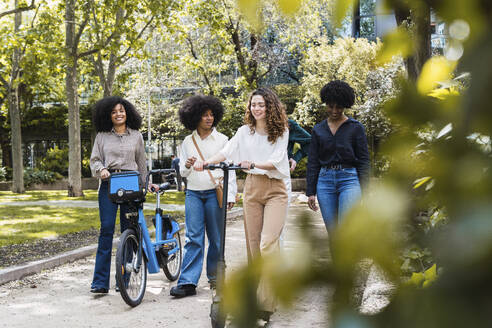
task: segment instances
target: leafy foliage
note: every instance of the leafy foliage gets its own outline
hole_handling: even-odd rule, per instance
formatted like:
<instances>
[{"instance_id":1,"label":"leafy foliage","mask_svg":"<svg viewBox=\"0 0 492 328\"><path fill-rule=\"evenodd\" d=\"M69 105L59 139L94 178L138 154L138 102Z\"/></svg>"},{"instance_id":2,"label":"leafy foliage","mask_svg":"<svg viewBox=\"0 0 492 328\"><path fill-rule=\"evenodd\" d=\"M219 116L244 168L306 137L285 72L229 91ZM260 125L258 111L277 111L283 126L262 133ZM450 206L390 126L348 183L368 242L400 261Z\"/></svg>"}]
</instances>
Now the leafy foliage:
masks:
<instances>
[{"instance_id":1,"label":"leafy foliage","mask_svg":"<svg viewBox=\"0 0 492 328\"><path fill-rule=\"evenodd\" d=\"M68 176L68 148L61 149L56 146L48 150L45 157L41 160L41 169L46 171L50 171L58 173L64 176Z\"/></svg>"},{"instance_id":2,"label":"leafy foliage","mask_svg":"<svg viewBox=\"0 0 492 328\"><path fill-rule=\"evenodd\" d=\"M330 285L336 288L331 308L334 327L487 327L490 322L490 288L492 243L490 237L492 231L490 199L492 195L491 157L489 147L492 123L492 115L488 108L492 69L480 60L491 55L492 33L491 25L492 9L487 1L457 2L450 1L430 1L437 14L449 24L460 18L472 31L468 39L451 35L451 43L458 42L463 46L464 54L462 58L434 58L426 63L419 78L400 82L395 92L382 106L394 129L380 150L391 159L392 165L380 183L373 183L370 192L365 194L362 204L354 207L341 224L330 235L330 241L309 232L314 228L307 217L301 220L306 241L309 246L292 254L287 258L262 258L261 262L233 274L228 287L232 291L225 296L240 295L228 309L232 311L256 306L254 293L241 290L254 286L250 279L261 272L281 301L291 305L300 291L311 286ZM357 263L363 258L372 258L396 288L387 308L372 316L363 315L357 312L350 300L351 291L355 281ZM335 60L339 54L330 52L331 56L310 56L313 64L306 67L305 80L317 91L323 81L315 79L314 69L324 69L318 62ZM446 80L450 78L453 68L471 73L472 78L468 88L459 94ZM305 121L316 121L316 95L307 93L297 115ZM400 254L413 261L407 261L404 268L417 271L410 280L410 286L402 281ZM402 55L409 55L397 38L385 40L388 49L394 49ZM253 323L239 313L238 327L250 327ZM412 1L412 8L428 5L423 1ZM329 243L331 247L332 261L325 261ZM351 82L355 85L365 83L365 78ZM416 215L417 209L427 209L424 215ZM426 133L430 138L423 146L422 137ZM338 7L343 8L347 2L337 1ZM411 39L422 37L414 30ZM393 7L401 1L388 1ZM372 67L360 73L367 76ZM366 100L358 98L359 106ZM427 258L430 251L434 259ZM342 60L337 68L343 66Z\"/></svg>"},{"instance_id":3,"label":"leafy foliage","mask_svg":"<svg viewBox=\"0 0 492 328\"><path fill-rule=\"evenodd\" d=\"M0 167L0 181L6 181L7 177L7 171L5 167Z\"/></svg>"},{"instance_id":4,"label":"leafy foliage","mask_svg":"<svg viewBox=\"0 0 492 328\"><path fill-rule=\"evenodd\" d=\"M58 173L49 171L45 171L36 169L26 168L24 171L24 183L26 187L35 184L47 183L51 183L57 180L57 179L61 179L63 177Z\"/></svg>"},{"instance_id":5,"label":"leafy foliage","mask_svg":"<svg viewBox=\"0 0 492 328\"><path fill-rule=\"evenodd\" d=\"M325 118L323 107L319 99L319 92L323 86L330 81L338 79L343 80L350 84L354 88L356 95L356 105L361 105L365 100L365 95L368 90L368 86L366 82L369 72L376 69L375 59L377 51L381 45L364 39L342 38L338 38L331 44L326 40L319 46L310 48L307 52L305 57L301 62L300 69L304 75L302 79L303 98L297 105L294 115L299 124L307 126L312 126Z\"/></svg>"}]
</instances>

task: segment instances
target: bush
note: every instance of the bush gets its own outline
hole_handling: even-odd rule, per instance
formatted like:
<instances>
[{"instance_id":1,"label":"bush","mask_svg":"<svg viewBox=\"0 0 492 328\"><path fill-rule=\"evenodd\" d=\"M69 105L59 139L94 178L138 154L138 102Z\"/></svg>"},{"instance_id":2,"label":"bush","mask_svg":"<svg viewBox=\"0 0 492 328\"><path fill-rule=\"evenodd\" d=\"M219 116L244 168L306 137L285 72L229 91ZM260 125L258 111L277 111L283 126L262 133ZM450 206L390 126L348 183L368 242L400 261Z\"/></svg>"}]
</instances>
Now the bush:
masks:
<instances>
[{"instance_id":1,"label":"bush","mask_svg":"<svg viewBox=\"0 0 492 328\"><path fill-rule=\"evenodd\" d=\"M56 172L46 171L28 168L27 167L24 171L24 184L26 187L30 186L34 184L45 183L52 183L56 181L57 180L63 178L61 177L63 176Z\"/></svg>"},{"instance_id":2,"label":"bush","mask_svg":"<svg viewBox=\"0 0 492 328\"><path fill-rule=\"evenodd\" d=\"M304 158L298 163L297 164L295 169L291 174L291 178L304 178L306 177L307 163L307 158L308 157Z\"/></svg>"},{"instance_id":3,"label":"bush","mask_svg":"<svg viewBox=\"0 0 492 328\"><path fill-rule=\"evenodd\" d=\"M7 179L7 171L5 167L0 167L0 181L6 181Z\"/></svg>"},{"instance_id":4,"label":"bush","mask_svg":"<svg viewBox=\"0 0 492 328\"><path fill-rule=\"evenodd\" d=\"M304 74L301 83L301 90L303 97L298 103L293 115L295 120L302 126L313 126L325 118L326 116L324 108L319 99L319 91L325 84L332 80L338 79L346 81L354 88L356 95L355 105L357 106L365 102L364 96L367 90L366 80L370 71L376 69L375 60L377 51L382 44L371 42L365 39L341 38L336 40L331 44L327 42L308 50L305 57L301 62L300 69Z\"/></svg>"},{"instance_id":5,"label":"bush","mask_svg":"<svg viewBox=\"0 0 492 328\"><path fill-rule=\"evenodd\" d=\"M57 146L54 146L54 148L49 149L46 154L45 158L41 161L40 168L44 171L49 171L58 173L64 176L68 176L68 148L61 149Z\"/></svg>"}]
</instances>

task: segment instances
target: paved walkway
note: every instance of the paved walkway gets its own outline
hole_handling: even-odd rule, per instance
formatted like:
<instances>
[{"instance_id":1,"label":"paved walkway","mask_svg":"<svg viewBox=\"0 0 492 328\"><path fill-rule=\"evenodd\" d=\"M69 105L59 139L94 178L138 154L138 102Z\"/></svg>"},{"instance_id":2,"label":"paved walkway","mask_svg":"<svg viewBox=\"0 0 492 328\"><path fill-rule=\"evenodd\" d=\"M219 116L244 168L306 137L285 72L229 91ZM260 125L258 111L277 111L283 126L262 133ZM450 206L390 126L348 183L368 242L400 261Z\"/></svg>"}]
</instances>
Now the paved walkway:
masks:
<instances>
[{"instance_id":1,"label":"paved walkway","mask_svg":"<svg viewBox=\"0 0 492 328\"><path fill-rule=\"evenodd\" d=\"M169 296L169 290L175 283L169 283L162 272L148 276L147 290L142 304L135 308L128 307L114 290L114 280L111 281L112 289L109 294L101 297L88 293L94 265L94 255L27 278L0 286L0 323L0 327L46 327L128 327L132 326L161 327L210 327L209 315L211 294L204 274L199 282L196 296L179 299L174 299ZM272 318L271 327L326 327L326 301L330 293L330 289L317 289L308 291L299 298L294 309L280 309ZM245 240L242 220L234 220L228 223L227 230L226 252L227 270L230 273L246 263ZM284 247L287 252L302 246L296 219L302 212L306 210L306 206L292 206L289 212L284 238ZM320 233L326 233L319 214L310 214L318 217L317 224ZM114 262L111 267L114 271Z\"/></svg>"}]
</instances>

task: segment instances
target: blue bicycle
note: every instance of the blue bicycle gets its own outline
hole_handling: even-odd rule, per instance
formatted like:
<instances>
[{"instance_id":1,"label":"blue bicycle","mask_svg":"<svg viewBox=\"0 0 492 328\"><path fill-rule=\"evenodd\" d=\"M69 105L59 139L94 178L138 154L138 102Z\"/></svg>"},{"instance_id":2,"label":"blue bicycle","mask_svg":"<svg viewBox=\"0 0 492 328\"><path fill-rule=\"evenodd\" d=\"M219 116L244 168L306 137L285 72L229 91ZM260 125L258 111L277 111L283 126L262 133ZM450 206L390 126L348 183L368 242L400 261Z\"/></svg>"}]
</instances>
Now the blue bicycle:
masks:
<instances>
[{"instance_id":1,"label":"blue bicycle","mask_svg":"<svg viewBox=\"0 0 492 328\"><path fill-rule=\"evenodd\" d=\"M143 205L147 191L150 174L163 174L174 172L174 169L151 170L147 175L144 188L139 187L138 172L130 171L112 175L110 179L110 197L114 202L125 203L130 207L126 217L130 223L129 228L122 233L116 254L116 282L123 300L132 307L139 305L144 297L147 279L147 271L151 274L158 273L161 267L169 281L174 281L179 277L182 261L182 249L179 224L169 215L164 215L160 206L160 195L170 188L170 184L166 182L160 185L158 191L151 190L156 193L156 211L153 220L155 227L155 241L151 240L143 212Z\"/></svg>"}]
</instances>

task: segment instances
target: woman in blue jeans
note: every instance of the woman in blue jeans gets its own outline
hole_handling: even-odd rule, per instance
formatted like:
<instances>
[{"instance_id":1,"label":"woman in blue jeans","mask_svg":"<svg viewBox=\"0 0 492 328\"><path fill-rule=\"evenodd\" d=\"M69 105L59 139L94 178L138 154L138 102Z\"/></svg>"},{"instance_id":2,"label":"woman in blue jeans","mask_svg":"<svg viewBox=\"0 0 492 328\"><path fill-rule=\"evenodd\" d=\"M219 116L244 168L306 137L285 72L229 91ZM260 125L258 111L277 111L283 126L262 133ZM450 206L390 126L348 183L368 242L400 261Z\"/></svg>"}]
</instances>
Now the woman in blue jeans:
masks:
<instances>
[{"instance_id":1,"label":"woman in blue jeans","mask_svg":"<svg viewBox=\"0 0 492 328\"><path fill-rule=\"evenodd\" d=\"M180 277L176 286L170 289L170 295L179 298L196 294L196 289L201 275L205 251L205 233L209 243L206 262L207 277L212 289L215 285L223 220L216 195L215 187L223 175L222 170L204 171L195 171L192 165L199 159L208 158L215 154L224 147L228 140L227 136L218 132L215 128L223 116L224 108L218 99L210 96L198 95L186 99L179 111L180 122L192 133L186 137L181 145L179 154L180 162L180 174L187 179L187 187L185 199L186 242L184 248L183 262ZM230 177L228 200L228 209L233 207L237 188L233 170Z\"/></svg>"},{"instance_id":2,"label":"woman in blue jeans","mask_svg":"<svg viewBox=\"0 0 492 328\"><path fill-rule=\"evenodd\" d=\"M370 167L368 146L364 127L361 123L345 115L344 110L353 106L355 99L354 90L346 83L339 80L328 82L321 90L320 95L322 102L326 104L327 119L315 125L312 131L310 148L308 157L307 172L307 187L308 205L313 211L317 211L316 198L317 196L325 226L329 232L361 196L361 189L367 185Z\"/></svg>"},{"instance_id":3,"label":"woman in blue jeans","mask_svg":"<svg viewBox=\"0 0 492 328\"><path fill-rule=\"evenodd\" d=\"M142 184L147 172L143 137L138 130L141 125L142 119L134 106L122 97L110 96L100 100L94 105L93 120L97 132L90 159L90 165L93 176L100 178L101 182L98 194L99 210L101 225L95 264L94 274L91 289L92 293L104 294L108 293L110 282L110 272L112 244L118 204L112 203L108 195L108 179L113 172L128 171L139 171ZM127 208L123 203L120 207L120 228L122 233L129 226L125 217ZM157 184L149 187L158 188Z\"/></svg>"}]
</instances>

